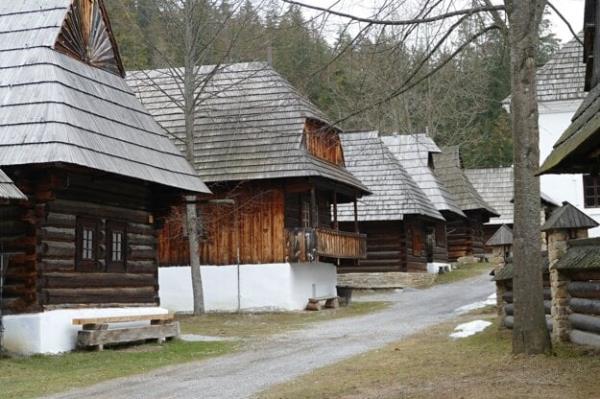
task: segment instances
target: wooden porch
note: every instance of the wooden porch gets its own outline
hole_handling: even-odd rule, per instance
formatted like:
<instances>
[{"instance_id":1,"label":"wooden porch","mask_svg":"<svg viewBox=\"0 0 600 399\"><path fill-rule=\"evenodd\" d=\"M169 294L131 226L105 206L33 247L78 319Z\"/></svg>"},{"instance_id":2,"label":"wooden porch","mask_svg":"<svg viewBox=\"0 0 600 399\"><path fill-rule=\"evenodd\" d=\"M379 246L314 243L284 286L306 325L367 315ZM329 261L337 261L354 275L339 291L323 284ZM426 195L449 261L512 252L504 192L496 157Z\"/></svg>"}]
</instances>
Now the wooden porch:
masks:
<instances>
[{"instance_id":1,"label":"wooden porch","mask_svg":"<svg viewBox=\"0 0 600 399\"><path fill-rule=\"evenodd\" d=\"M314 262L318 261L322 258L337 259L365 259L367 254L366 239L366 235L354 232L350 232L342 231L320 227L318 228L305 228L286 228L286 259L290 262Z\"/></svg>"}]
</instances>

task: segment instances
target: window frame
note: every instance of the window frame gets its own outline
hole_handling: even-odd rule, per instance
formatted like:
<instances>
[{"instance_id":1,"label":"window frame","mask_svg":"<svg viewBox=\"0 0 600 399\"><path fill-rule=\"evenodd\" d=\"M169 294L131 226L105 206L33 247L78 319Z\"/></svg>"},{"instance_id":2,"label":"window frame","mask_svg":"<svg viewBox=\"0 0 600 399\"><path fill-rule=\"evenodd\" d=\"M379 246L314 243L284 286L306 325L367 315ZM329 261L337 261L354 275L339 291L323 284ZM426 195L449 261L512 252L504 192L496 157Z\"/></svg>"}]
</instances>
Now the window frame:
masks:
<instances>
[{"instance_id":1,"label":"window frame","mask_svg":"<svg viewBox=\"0 0 600 399\"><path fill-rule=\"evenodd\" d=\"M106 248L105 252L106 258L106 272L125 272L127 269L127 224L122 222L110 220L106 222ZM121 260L113 260L113 233L121 233L121 249L120 247L121 256Z\"/></svg>"},{"instance_id":2,"label":"window frame","mask_svg":"<svg viewBox=\"0 0 600 399\"><path fill-rule=\"evenodd\" d=\"M99 271L99 244L101 239L100 234L100 220L95 218L83 216L78 216L76 220L76 246L75 244L76 257L75 270L81 272L95 272ZM92 240L92 258L90 259L83 257L83 246L84 238L83 234L86 229L91 229L93 233Z\"/></svg>"},{"instance_id":3,"label":"window frame","mask_svg":"<svg viewBox=\"0 0 600 399\"><path fill-rule=\"evenodd\" d=\"M600 176L587 174L582 176L583 184L583 190L584 208L600 208ZM590 188L593 192L591 195L586 194ZM588 202L588 199L591 199L591 202Z\"/></svg>"}]
</instances>

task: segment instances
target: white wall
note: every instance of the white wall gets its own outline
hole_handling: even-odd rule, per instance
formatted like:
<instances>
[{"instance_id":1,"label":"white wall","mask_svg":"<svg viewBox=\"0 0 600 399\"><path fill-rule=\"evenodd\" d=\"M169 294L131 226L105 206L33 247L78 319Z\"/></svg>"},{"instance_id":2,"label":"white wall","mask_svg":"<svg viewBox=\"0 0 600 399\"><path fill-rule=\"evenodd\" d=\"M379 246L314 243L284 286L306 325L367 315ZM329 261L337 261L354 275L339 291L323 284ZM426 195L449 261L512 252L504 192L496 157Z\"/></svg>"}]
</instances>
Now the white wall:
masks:
<instances>
[{"instance_id":1,"label":"white wall","mask_svg":"<svg viewBox=\"0 0 600 399\"><path fill-rule=\"evenodd\" d=\"M77 333L82 327L72 325L72 320L76 318L103 317L157 314L167 313L166 309L155 307L131 307L129 308L105 308L71 309L58 310L29 314L4 316L3 321L5 329L4 340L4 347L8 352L20 354L55 354L75 350L77 339Z\"/></svg>"},{"instance_id":2,"label":"white wall","mask_svg":"<svg viewBox=\"0 0 600 399\"><path fill-rule=\"evenodd\" d=\"M336 267L331 264L322 263L300 264L282 264L227 266L201 266L206 311L234 312L239 310L246 311L300 310L304 309L310 296L336 295ZM182 312L192 312L193 306L190 266L159 268L159 293L162 306L171 311Z\"/></svg>"},{"instance_id":3,"label":"white wall","mask_svg":"<svg viewBox=\"0 0 600 399\"><path fill-rule=\"evenodd\" d=\"M540 158L542 162L545 160L562 134L568 127L574 114L583 100L572 100L569 101L543 102L539 103L540 150ZM546 194L553 198L556 202L568 201L599 222L600 222L600 208L592 208L588 209L584 208L583 189L582 175L578 174L564 174L558 175L552 174L541 176L541 190ZM590 230L590 236L600 236L600 228Z\"/></svg>"}]
</instances>

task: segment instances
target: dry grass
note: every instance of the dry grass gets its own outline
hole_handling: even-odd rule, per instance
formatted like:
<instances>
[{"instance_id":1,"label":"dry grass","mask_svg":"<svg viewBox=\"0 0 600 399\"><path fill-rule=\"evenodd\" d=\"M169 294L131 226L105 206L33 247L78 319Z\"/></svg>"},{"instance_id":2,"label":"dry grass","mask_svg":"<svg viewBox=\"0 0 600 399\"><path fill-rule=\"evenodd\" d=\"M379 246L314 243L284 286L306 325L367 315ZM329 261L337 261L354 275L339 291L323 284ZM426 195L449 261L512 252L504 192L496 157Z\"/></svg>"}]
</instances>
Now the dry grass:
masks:
<instances>
[{"instance_id":1,"label":"dry grass","mask_svg":"<svg viewBox=\"0 0 600 399\"><path fill-rule=\"evenodd\" d=\"M447 336L458 323L477 318L494 318L488 314L483 316L466 316L455 322L440 325L431 330L416 335L409 339L319 370L292 382L278 386L258 396L263 399L301 398L356 399L374 398L381 399L425 398L498 399L516 398L539 399L586 399L599 398L600 357L569 346L556 347L556 356L514 356L510 354L510 332L499 331L495 325L488 328L485 332L466 339L454 340Z\"/></svg>"},{"instance_id":2,"label":"dry grass","mask_svg":"<svg viewBox=\"0 0 600 399\"><path fill-rule=\"evenodd\" d=\"M149 344L138 346L128 346L117 349L108 349L101 352L75 352L57 356L38 356L18 358L0 358L0 399L26 399L86 386L119 377L144 373L157 368L175 364L200 360L224 354L235 349L236 345L232 343L214 342L198 342L190 343L176 340L163 345Z\"/></svg>"},{"instance_id":3,"label":"dry grass","mask_svg":"<svg viewBox=\"0 0 600 399\"><path fill-rule=\"evenodd\" d=\"M240 337L244 338L269 335L302 328L309 323L361 315L381 310L390 305L385 302L353 302L351 306L334 309L326 309L316 312L301 311L297 312L253 313L211 313L197 317L183 316L179 319L183 333L227 337Z\"/></svg>"},{"instance_id":4,"label":"dry grass","mask_svg":"<svg viewBox=\"0 0 600 399\"><path fill-rule=\"evenodd\" d=\"M486 272L490 272L494 268L494 264L485 262L466 264L458 266L458 268L448 273L440 274L436 277L435 284L447 284L452 283L480 275Z\"/></svg>"}]
</instances>

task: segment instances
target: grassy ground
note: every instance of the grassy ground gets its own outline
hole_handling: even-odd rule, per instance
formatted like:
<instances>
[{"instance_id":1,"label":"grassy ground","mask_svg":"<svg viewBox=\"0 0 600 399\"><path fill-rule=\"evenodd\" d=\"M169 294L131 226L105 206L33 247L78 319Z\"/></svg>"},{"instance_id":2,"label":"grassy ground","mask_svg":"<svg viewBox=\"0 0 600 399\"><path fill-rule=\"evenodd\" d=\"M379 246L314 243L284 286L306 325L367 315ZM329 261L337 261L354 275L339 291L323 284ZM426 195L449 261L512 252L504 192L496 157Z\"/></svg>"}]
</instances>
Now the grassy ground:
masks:
<instances>
[{"instance_id":1,"label":"grassy ground","mask_svg":"<svg viewBox=\"0 0 600 399\"><path fill-rule=\"evenodd\" d=\"M384 302L353 302L351 306L334 309L326 309L316 312L297 312L224 314L220 313L208 314L197 317L181 317L180 322L184 332L204 335L228 337L240 337L244 338L269 335L302 328L308 323L361 315L384 309L388 304Z\"/></svg>"},{"instance_id":2,"label":"grassy ground","mask_svg":"<svg viewBox=\"0 0 600 399\"><path fill-rule=\"evenodd\" d=\"M479 275L486 272L490 272L493 268L495 264L489 263L482 263L476 263L460 265L459 267L451 272L438 275L435 281L435 284L446 284L455 282Z\"/></svg>"},{"instance_id":3,"label":"grassy ground","mask_svg":"<svg viewBox=\"0 0 600 399\"><path fill-rule=\"evenodd\" d=\"M0 359L0 399L24 399L59 392L78 387L86 386L106 380L124 376L143 373L156 368L179 363L199 360L224 354L234 349L236 344L219 342L201 343L188 343L180 341L175 341L162 345L152 344L130 347L118 350L109 349L102 352L76 352L58 356L37 356L25 358L8 358Z\"/></svg>"},{"instance_id":4,"label":"grassy ground","mask_svg":"<svg viewBox=\"0 0 600 399\"><path fill-rule=\"evenodd\" d=\"M294 398L363 399L367 398L388 399L420 398L505 399L523 398L530 399L587 399L598 398L598 376L600 372L600 356L587 353L569 346L556 347L556 356L511 356L510 332L498 330L496 325L490 327L484 332L469 338L454 340L447 336L458 322L439 325L429 331L418 334L409 339L314 372L295 381L274 388L258 396L262 399ZM494 319L491 314L463 316L459 322L477 319Z\"/></svg>"},{"instance_id":5,"label":"grassy ground","mask_svg":"<svg viewBox=\"0 0 600 399\"><path fill-rule=\"evenodd\" d=\"M144 373L160 367L204 359L224 354L234 350L241 345L237 342L185 342L176 340L163 345L150 344L124 347L117 349L108 349L102 352L77 352L56 356L37 356L26 358L0 358L0 399L25 399L85 386L111 379L124 376ZM383 302L368 302L366 303L354 303L351 307L311 312L272 313L258 314L209 314L199 317L185 317L180 320L183 333L242 338L260 337L303 327L308 323L364 314L385 308L387 304Z\"/></svg>"}]
</instances>

